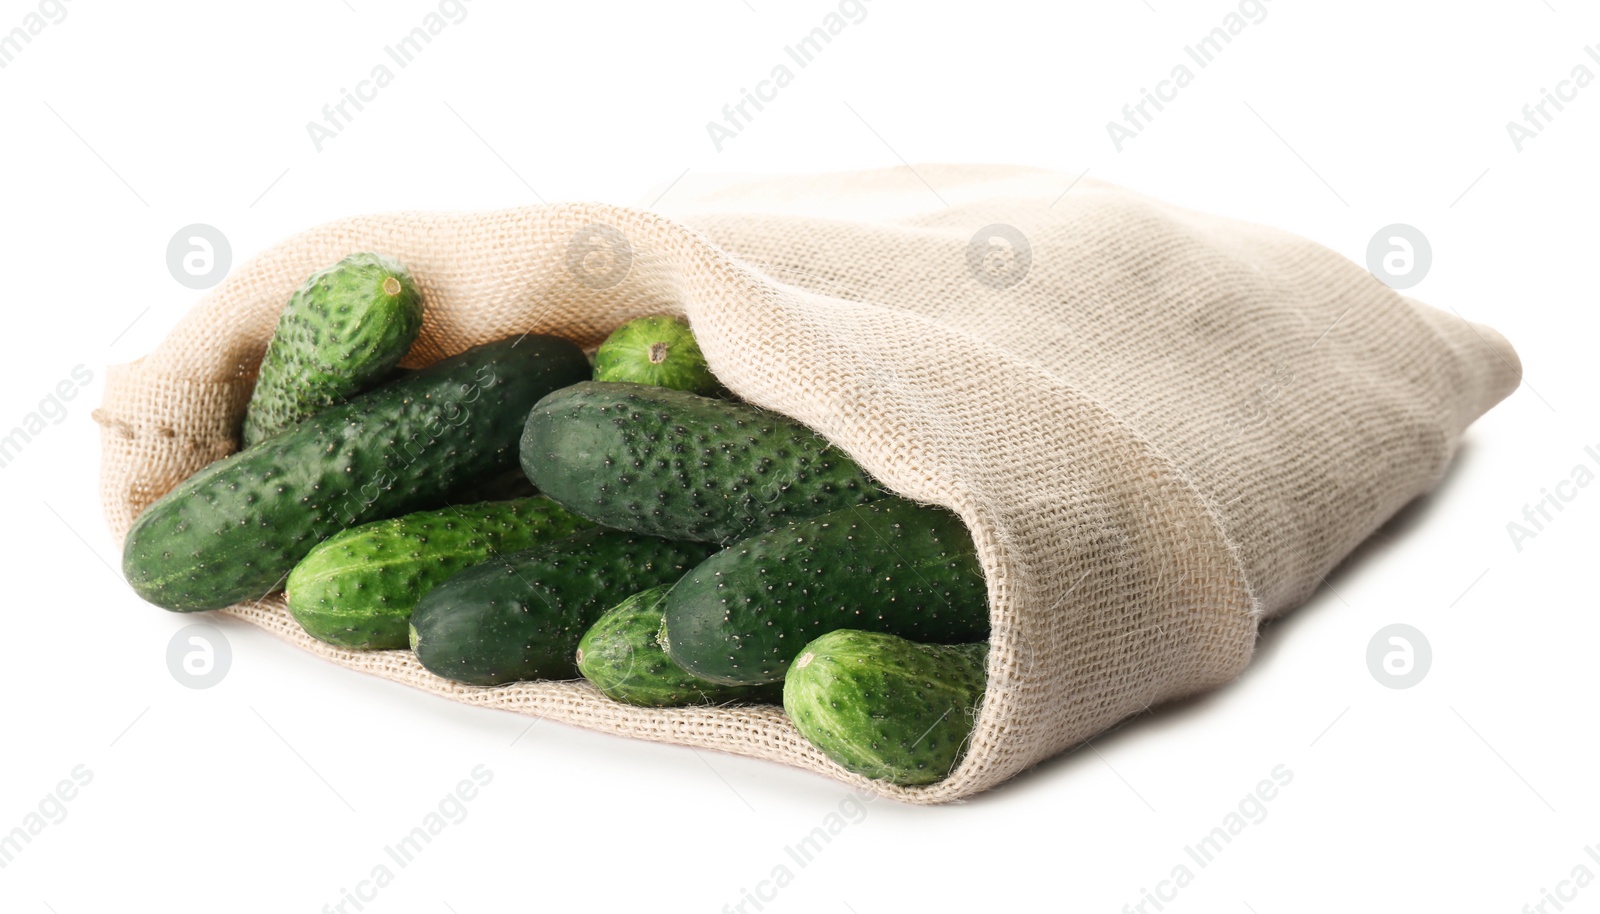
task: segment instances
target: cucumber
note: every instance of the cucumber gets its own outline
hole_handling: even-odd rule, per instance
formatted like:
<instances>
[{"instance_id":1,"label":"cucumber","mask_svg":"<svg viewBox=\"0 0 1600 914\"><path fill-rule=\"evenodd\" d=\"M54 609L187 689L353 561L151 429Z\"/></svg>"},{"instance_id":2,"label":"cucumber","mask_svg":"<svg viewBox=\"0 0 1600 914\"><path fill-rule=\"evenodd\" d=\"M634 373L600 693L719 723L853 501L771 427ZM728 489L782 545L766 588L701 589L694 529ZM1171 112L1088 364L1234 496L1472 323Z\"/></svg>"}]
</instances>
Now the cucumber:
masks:
<instances>
[{"instance_id":1,"label":"cucumber","mask_svg":"<svg viewBox=\"0 0 1600 914\"><path fill-rule=\"evenodd\" d=\"M146 509L135 522L124 543L123 572L137 594L151 603L176 611L208 610L263 597L280 586L293 567L323 540L345 528L388 517L444 506L447 494L515 465L517 432L531 405L550 391L589 375L589 366L580 349L568 340L545 336L526 336L476 347L313 416L285 432L203 468Z\"/></svg>"},{"instance_id":2,"label":"cucumber","mask_svg":"<svg viewBox=\"0 0 1600 914\"><path fill-rule=\"evenodd\" d=\"M802 644L840 627L879 631L925 642L960 643L988 637L987 590L970 534L957 516L945 509L892 497L791 524L731 546L692 569L669 593L664 612L668 655L688 672L716 683L752 685L780 680Z\"/></svg>"},{"instance_id":3,"label":"cucumber","mask_svg":"<svg viewBox=\"0 0 1600 914\"><path fill-rule=\"evenodd\" d=\"M614 331L598 348L595 354L595 380L606 382L631 382L687 391L708 396L719 395L724 389L712 372L687 322L671 316L650 316L627 322Z\"/></svg>"},{"instance_id":4,"label":"cucumber","mask_svg":"<svg viewBox=\"0 0 1600 914\"><path fill-rule=\"evenodd\" d=\"M647 707L664 707L744 701L781 704L781 688L770 686L746 687L715 684L690 675L670 660L657 639L662 629L664 599L670 586L664 585L633 595L602 615L581 638L575 658L582 676L615 701Z\"/></svg>"},{"instance_id":5,"label":"cucumber","mask_svg":"<svg viewBox=\"0 0 1600 914\"><path fill-rule=\"evenodd\" d=\"M946 778L964 753L984 691L988 642L954 645L923 644L882 633L845 629L825 634L805 646L787 675L783 689L784 709L801 734L837 763L851 772L901 785L929 784Z\"/></svg>"},{"instance_id":6,"label":"cucumber","mask_svg":"<svg viewBox=\"0 0 1600 914\"><path fill-rule=\"evenodd\" d=\"M312 274L292 296L283 311L265 353L243 425L242 441L246 447L273 435L323 409L342 402L381 383L407 353L422 327L423 303L414 281L402 265L380 254L363 252L349 255L330 268Z\"/></svg>"},{"instance_id":7,"label":"cucumber","mask_svg":"<svg viewBox=\"0 0 1600 914\"><path fill-rule=\"evenodd\" d=\"M521 443L522 468L540 491L582 516L612 528L671 538L724 544L777 527L790 520L808 517L882 497L885 492L845 454L796 421L746 404L657 387L625 383L587 382L558 391L539 402L529 415Z\"/></svg>"},{"instance_id":8,"label":"cucumber","mask_svg":"<svg viewBox=\"0 0 1600 914\"><path fill-rule=\"evenodd\" d=\"M407 647L410 614L421 596L456 573L502 553L519 551L563 538L591 525L546 498L538 498L460 505L369 523L341 532L320 543L290 573L285 590L290 611L308 633L324 642L352 649L395 649Z\"/></svg>"},{"instance_id":9,"label":"cucumber","mask_svg":"<svg viewBox=\"0 0 1600 914\"><path fill-rule=\"evenodd\" d=\"M423 596L411 616L411 646L424 667L446 679L482 687L538 679L571 679L579 676L574 654L583 635L605 611L636 592L674 581L712 550L708 546L595 528L538 548L498 557L455 575Z\"/></svg>"}]
</instances>

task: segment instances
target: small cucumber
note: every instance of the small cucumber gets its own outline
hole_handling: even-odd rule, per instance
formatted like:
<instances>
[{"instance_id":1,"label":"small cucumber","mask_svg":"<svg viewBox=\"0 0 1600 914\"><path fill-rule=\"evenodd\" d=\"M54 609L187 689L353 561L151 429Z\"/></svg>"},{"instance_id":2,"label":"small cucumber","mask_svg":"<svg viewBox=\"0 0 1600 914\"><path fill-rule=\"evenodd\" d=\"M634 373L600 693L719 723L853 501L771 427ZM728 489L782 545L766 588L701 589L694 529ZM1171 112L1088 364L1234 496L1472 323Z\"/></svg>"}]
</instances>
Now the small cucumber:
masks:
<instances>
[{"instance_id":1,"label":"small cucumber","mask_svg":"<svg viewBox=\"0 0 1600 914\"><path fill-rule=\"evenodd\" d=\"M670 587L663 585L633 595L602 615L580 640L576 657L579 672L603 693L616 701L646 707L669 707L742 701L781 703L781 689L773 686L749 687L721 685L702 680L687 673L670 660L657 639L662 629L664 599Z\"/></svg>"},{"instance_id":2,"label":"small cucumber","mask_svg":"<svg viewBox=\"0 0 1600 914\"><path fill-rule=\"evenodd\" d=\"M712 372L687 322L671 316L649 316L624 323L598 347L595 356L595 380L606 382L631 382L687 391L708 396L718 395L724 389Z\"/></svg>"},{"instance_id":3,"label":"small cucumber","mask_svg":"<svg viewBox=\"0 0 1600 914\"><path fill-rule=\"evenodd\" d=\"M422 326L423 302L415 284L403 265L380 254L366 252L349 255L330 268L312 274L292 296L281 314L262 362L258 379L245 415L242 443L247 447L273 435L319 411L342 402L383 382L411 347Z\"/></svg>"},{"instance_id":4,"label":"small cucumber","mask_svg":"<svg viewBox=\"0 0 1600 914\"><path fill-rule=\"evenodd\" d=\"M423 596L411 617L410 642L423 666L443 678L485 687L525 680L578 678L575 652L582 636L606 610L641 590L673 582L712 550L708 546L594 528L542 547L497 557L453 576Z\"/></svg>"},{"instance_id":5,"label":"small cucumber","mask_svg":"<svg viewBox=\"0 0 1600 914\"><path fill-rule=\"evenodd\" d=\"M450 493L515 465L517 432L533 403L549 392L589 375L589 364L576 344L556 337L528 336L475 347L317 414L278 435L203 468L146 509L134 523L124 543L123 571L136 593L151 603L176 611L210 610L270 594L318 543L350 526L445 505Z\"/></svg>"},{"instance_id":6,"label":"small cucumber","mask_svg":"<svg viewBox=\"0 0 1600 914\"><path fill-rule=\"evenodd\" d=\"M397 649L407 647L410 614L421 596L456 573L502 553L521 551L563 538L591 525L547 499L535 498L454 506L365 524L337 534L317 546L291 571L285 591L290 611L308 633L324 642L352 649Z\"/></svg>"},{"instance_id":7,"label":"small cucumber","mask_svg":"<svg viewBox=\"0 0 1600 914\"><path fill-rule=\"evenodd\" d=\"M741 403L656 387L624 383L586 382L558 391L540 401L529 414L521 443L522 468L540 491L582 516L612 528L677 539L724 543L775 528L792 519L808 517L882 497L886 493L850 458L804 426L784 416Z\"/></svg>"},{"instance_id":8,"label":"small cucumber","mask_svg":"<svg viewBox=\"0 0 1600 914\"><path fill-rule=\"evenodd\" d=\"M848 771L901 785L929 784L946 778L964 753L985 688L988 642L954 645L922 644L887 634L844 629L825 634L804 647L788 672L782 692L785 711L802 735Z\"/></svg>"},{"instance_id":9,"label":"small cucumber","mask_svg":"<svg viewBox=\"0 0 1600 914\"><path fill-rule=\"evenodd\" d=\"M664 614L669 656L687 671L712 682L751 685L781 680L799 646L833 629L852 628L885 632L925 642L956 643L985 639L988 629L987 589L969 531L953 512L896 496L787 525L731 546L692 569L669 593Z\"/></svg>"}]
</instances>

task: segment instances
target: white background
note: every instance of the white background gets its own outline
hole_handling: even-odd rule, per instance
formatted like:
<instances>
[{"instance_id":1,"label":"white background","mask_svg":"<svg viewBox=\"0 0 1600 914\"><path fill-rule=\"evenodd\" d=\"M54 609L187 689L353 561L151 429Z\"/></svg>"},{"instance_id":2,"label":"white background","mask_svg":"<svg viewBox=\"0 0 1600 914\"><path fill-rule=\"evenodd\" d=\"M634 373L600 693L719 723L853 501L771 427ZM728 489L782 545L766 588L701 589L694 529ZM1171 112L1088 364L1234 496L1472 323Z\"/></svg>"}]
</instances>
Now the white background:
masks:
<instances>
[{"instance_id":1,"label":"white background","mask_svg":"<svg viewBox=\"0 0 1600 914\"><path fill-rule=\"evenodd\" d=\"M1514 545L1506 526L1598 452L1595 261L1600 84L1583 90L1518 152L1505 125L1588 59L1600 15L1573 0L1473 3L1277 1L1120 153L1104 127L1236 6L1228 2L940 3L877 0L719 153L705 130L836 5L774 2L518 4L476 0L319 153L305 130L436 5L378 0L132 4L75 0L0 71L0 244L6 300L0 432L21 424L78 364L93 378L0 473L5 509L5 724L0 831L18 825L79 764L93 779L0 873L5 911L318 911L337 903L478 764L493 772L492 783L365 910L475 914L512 910L731 910L781 863L795 873L766 911L1124 910L1184 862L1196 873L1167 911L1521 911L1585 864L1600 877L1594 722L1600 484L1585 488L1535 537ZM98 506L96 406L107 366L148 352L199 296L167 273L165 247L181 225L211 223L231 240L235 265L285 235L333 217L393 209L481 209L565 199L640 204L681 173L822 171L903 162L1016 162L1090 174L1195 208L1286 227L1360 260L1379 227L1408 222L1432 240L1432 271L1409 293L1504 331L1525 361L1524 386L1472 428L1450 476L1363 547L1310 602L1264 631L1253 667L1219 693L1151 713L972 802L933 809L874 802L804 869L783 851L851 800L837 783L768 763L627 740L458 705L330 666L243 625L219 619L234 654L226 679L204 691L175 682L164 657L174 632L195 620L143 605L122 582ZM1390 690L1367 670L1368 639L1394 621L1416 625L1433 645L1433 668L1417 687ZM1279 764L1294 779L1207 868L1184 855ZM38 3L4 0L0 31L21 24ZM1600 910L1600 881L1580 890L1568 910Z\"/></svg>"}]
</instances>

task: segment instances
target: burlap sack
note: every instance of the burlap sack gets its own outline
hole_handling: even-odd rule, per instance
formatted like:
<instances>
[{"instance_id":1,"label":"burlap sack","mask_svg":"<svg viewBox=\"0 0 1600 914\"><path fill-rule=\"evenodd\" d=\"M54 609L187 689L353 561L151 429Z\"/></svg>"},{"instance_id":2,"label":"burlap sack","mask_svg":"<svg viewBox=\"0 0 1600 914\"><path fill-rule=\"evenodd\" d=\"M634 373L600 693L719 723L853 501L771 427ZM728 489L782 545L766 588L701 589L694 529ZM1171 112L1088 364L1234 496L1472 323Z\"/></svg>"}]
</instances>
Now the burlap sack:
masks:
<instances>
[{"instance_id":1,"label":"burlap sack","mask_svg":"<svg viewBox=\"0 0 1600 914\"><path fill-rule=\"evenodd\" d=\"M984 790L1152 705L1227 683L1248 663L1260 621L1304 600L1329 570L1396 510L1439 480L1466 426L1518 385L1518 357L1497 332L1403 298L1336 253L1284 232L1191 212L1106 184L1055 173L1010 167L927 167L725 184L697 196L673 188L679 220L642 210L576 203L467 214L400 213L347 219L310 230L269 249L213 289L150 356L109 370L103 407L102 499L111 530L120 538L141 509L207 462L228 454L277 312L303 277L355 250L381 250L409 264L427 299L427 318L410 366L524 330L562 334L591 347L623 320L658 311L687 314L714 370L741 397L809 424L900 494L953 508L971 528L987 576L993 625L988 689L966 757L946 781L920 789L886 786L845 773L799 737L778 708L635 709L610 702L582 682L527 683L483 690L432 677L407 652L357 653L327 647L302 634L277 598L225 610L338 663L460 700L617 733L777 760L912 803L944 802Z\"/></svg>"}]
</instances>

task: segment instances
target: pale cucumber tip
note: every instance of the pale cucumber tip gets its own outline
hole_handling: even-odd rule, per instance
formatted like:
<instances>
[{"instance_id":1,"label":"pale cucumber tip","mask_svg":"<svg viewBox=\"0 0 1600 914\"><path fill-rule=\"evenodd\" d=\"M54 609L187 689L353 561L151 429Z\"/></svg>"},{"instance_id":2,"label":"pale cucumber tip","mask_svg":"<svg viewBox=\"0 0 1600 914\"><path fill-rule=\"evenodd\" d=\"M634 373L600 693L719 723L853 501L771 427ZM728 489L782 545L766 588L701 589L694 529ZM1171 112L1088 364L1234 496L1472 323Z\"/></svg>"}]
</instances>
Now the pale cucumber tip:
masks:
<instances>
[{"instance_id":1,"label":"pale cucumber tip","mask_svg":"<svg viewBox=\"0 0 1600 914\"><path fill-rule=\"evenodd\" d=\"M420 640L418 631L413 623L408 626L408 642L411 650L416 651Z\"/></svg>"}]
</instances>

